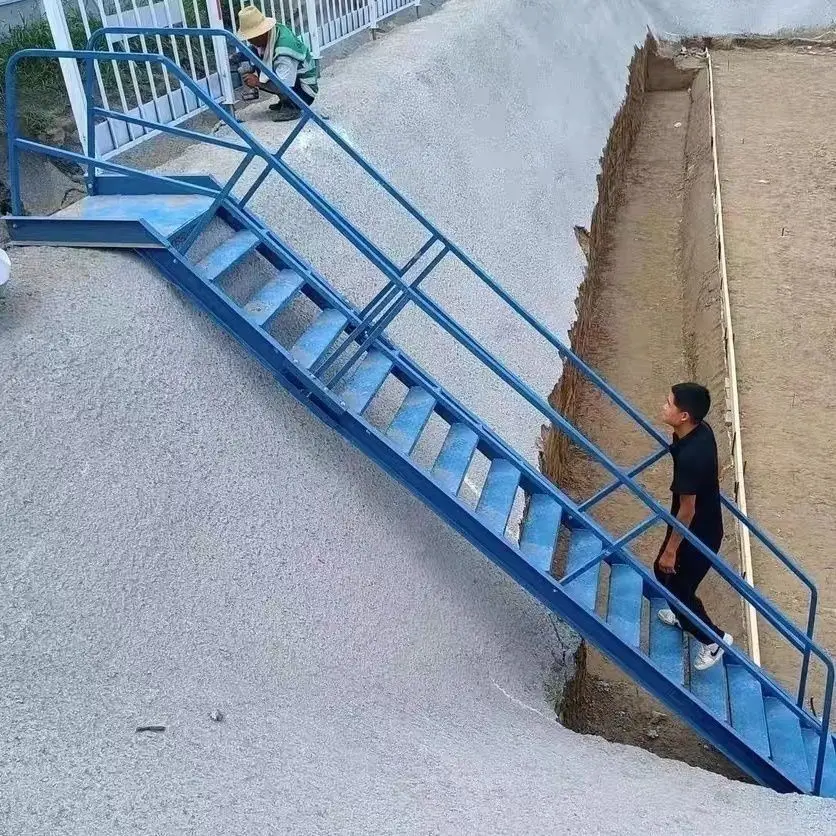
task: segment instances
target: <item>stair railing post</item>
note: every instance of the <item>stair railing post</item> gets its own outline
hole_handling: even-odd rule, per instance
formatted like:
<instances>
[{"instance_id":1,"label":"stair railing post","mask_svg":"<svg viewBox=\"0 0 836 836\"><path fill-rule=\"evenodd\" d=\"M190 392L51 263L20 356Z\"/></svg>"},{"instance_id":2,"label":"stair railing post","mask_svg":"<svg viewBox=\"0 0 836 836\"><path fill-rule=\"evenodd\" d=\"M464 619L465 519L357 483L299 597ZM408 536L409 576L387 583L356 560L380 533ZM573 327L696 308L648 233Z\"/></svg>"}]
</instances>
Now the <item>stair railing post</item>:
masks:
<instances>
[{"instance_id":1,"label":"stair railing post","mask_svg":"<svg viewBox=\"0 0 836 836\"><path fill-rule=\"evenodd\" d=\"M831 663L828 669L821 722L822 726L817 755L816 769L814 779L813 791L814 795L820 795L826 756L827 746L833 745L830 733L830 722L833 698L834 678L834 671Z\"/></svg>"},{"instance_id":2,"label":"stair railing post","mask_svg":"<svg viewBox=\"0 0 836 836\"><path fill-rule=\"evenodd\" d=\"M86 185L88 194L96 194L96 185L97 169L95 164L96 154L96 140L94 116L95 107L93 94L94 58L87 58L84 63L85 67L84 87L86 111L86 132L87 136L86 149L87 156L92 160L87 167Z\"/></svg>"}]
</instances>

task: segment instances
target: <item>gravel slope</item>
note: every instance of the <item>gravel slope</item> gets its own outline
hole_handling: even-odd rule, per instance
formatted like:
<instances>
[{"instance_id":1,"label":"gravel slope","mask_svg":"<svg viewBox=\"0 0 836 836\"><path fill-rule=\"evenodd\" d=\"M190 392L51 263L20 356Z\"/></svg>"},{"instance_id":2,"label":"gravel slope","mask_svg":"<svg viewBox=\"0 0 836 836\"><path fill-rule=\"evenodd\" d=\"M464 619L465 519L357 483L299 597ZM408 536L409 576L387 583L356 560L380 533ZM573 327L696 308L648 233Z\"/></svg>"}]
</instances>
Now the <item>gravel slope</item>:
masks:
<instances>
[{"instance_id":1,"label":"gravel slope","mask_svg":"<svg viewBox=\"0 0 836 836\"><path fill-rule=\"evenodd\" d=\"M0 834L245 833L642 833L818 833L833 827L833 806L816 800L788 798L564 730L554 721L546 692L563 649L546 614L414 499L304 411L210 323L131 255L34 249L14 252L15 276L0 301L2 581L0 623L5 687L0 694ZM670 31L686 24L663 4L574 4L557 15L546 1L453 0L436 15L396 31L336 66L324 81L320 108L437 221L561 335L570 324L580 265L571 229L591 212L597 157L623 90L626 62L648 19ZM407 316L396 337L458 385L459 392L531 456L538 424L531 411L510 401L444 340ZM545 393L560 372L555 356L512 329L462 277L451 274L432 284L433 293ZM270 179L258 208L359 300L374 292L369 272ZM312 136L292 159L393 252L407 251L414 238L339 169L325 146ZM748 18L738 3L735 19L717 2L715 16L691 17L695 29L758 28L828 18L828 4ZM224 174L234 161L199 148L167 167ZM251 110L250 129L277 145L283 131ZM164 733L135 733L143 724L165 724Z\"/></svg>"}]
</instances>

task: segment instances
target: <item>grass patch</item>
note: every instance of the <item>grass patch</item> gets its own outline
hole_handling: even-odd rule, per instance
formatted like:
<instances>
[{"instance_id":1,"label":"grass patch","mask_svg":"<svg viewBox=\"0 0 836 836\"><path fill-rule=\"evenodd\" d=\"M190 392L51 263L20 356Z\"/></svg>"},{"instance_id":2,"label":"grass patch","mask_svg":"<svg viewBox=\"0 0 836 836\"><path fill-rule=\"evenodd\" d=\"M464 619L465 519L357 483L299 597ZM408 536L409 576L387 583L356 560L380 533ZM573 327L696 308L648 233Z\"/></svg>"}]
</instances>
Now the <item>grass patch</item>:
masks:
<instances>
[{"instance_id":1,"label":"grass patch","mask_svg":"<svg viewBox=\"0 0 836 836\"><path fill-rule=\"evenodd\" d=\"M69 134L74 127L69 100L58 60L40 58L23 60L17 66L17 130L20 135L35 140L49 140L66 128ZM179 79L158 65L120 62L100 61L98 65L101 82L94 80L94 93L97 105L103 104L102 87L110 109L120 111L137 107L140 99L145 102L181 88ZM199 43L200 39L164 36L158 38L146 36L128 38L127 47L128 51L160 54L180 63L184 71L190 75L193 67L195 77L201 78L217 70L210 39L204 39L204 50ZM43 18L11 26L0 37L0 78L5 78L6 65L13 54L21 50L33 48L53 49L53 41L48 22ZM67 10L67 23L73 48L84 49L88 36L81 13ZM0 105L5 113L8 104L6 87L4 82L0 87ZM186 26L195 26L194 10L186 3ZM101 27L101 21L91 15L88 19L91 32ZM83 80L86 67L82 63L79 68ZM123 43L113 48L126 50ZM97 49L106 49L103 41Z\"/></svg>"}]
</instances>

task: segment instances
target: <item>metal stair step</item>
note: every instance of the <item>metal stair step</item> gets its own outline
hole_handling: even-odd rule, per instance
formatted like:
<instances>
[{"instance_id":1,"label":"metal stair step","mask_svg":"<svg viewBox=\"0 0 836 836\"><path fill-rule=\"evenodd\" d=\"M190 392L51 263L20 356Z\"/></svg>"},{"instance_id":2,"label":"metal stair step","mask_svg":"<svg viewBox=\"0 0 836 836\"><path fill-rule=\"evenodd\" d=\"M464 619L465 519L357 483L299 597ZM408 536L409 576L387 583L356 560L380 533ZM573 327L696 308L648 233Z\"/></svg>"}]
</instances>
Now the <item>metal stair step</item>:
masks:
<instances>
[{"instance_id":1,"label":"metal stair step","mask_svg":"<svg viewBox=\"0 0 836 836\"><path fill-rule=\"evenodd\" d=\"M786 776L792 780L798 788L806 792L811 792L812 782L799 719L788 707L775 697L766 697L764 701L766 720L773 760Z\"/></svg>"},{"instance_id":2,"label":"metal stair step","mask_svg":"<svg viewBox=\"0 0 836 836\"><path fill-rule=\"evenodd\" d=\"M688 635L691 691L710 711L717 718L727 722L729 718L728 707L728 692L725 659L722 659L706 670L695 670L693 664L702 646L694 637Z\"/></svg>"},{"instance_id":3,"label":"metal stair step","mask_svg":"<svg viewBox=\"0 0 836 836\"><path fill-rule=\"evenodd\" d=\"M641 620L643 593L643 578L630 565L622 563L614 563L611 568L607 620L613 632L626 643L634 647L639 647L641 631Z\"/></svg>"},{"instance_id":4,"label":"metal stair step","mask_svg":"<svg viewBox=\"0 0 836 836\"><path fill-rule=\"evenodd\" d=\"M579 528L572 531L567 558L566 574L573 572L601 553L603 549L601 542L593 533L588 530ZM595 610L600 572L600 561L577 578L569 583L566 588L568 593L579 603L590 610Z\"/></svg>"},{"instance_id":5,"label":"metal stair step","mask_svg":"<svg viewBox=\"0 0 836 836\"><path fill-rule=\"evenodd\" d=\"M114 194L110 195L89 195L61 210L53 216L57 220L72 218L94 221L121 220L142 220L166 237L173 237L206 212L212 204L212 198L207 196L176 194Z\"/></svg>"},{"instance_id":6,"label":"metal stair step","mask_svg":"<svg viewBox=\"0 0 836 836\"><path fill-rule=\"evenodd\" d=\"M504 535L514 502L521 474L519 470L509 461L502 459L496 459L492 462L477 505L476 512L490 529L499 535Z\"/></svg>"},{"instance_id":7,"label":"metal stair step","mask_svg":"<svg viewBox=\"0 0 836 836\"><path fill-rule=\"evenodd\" d=\"M658 618L658 612L663 609L670 608L666 599L656 598L651 600L649 632L649 654L651 659L666 676L678 685L684 685L685 678L684 637L681 629L663 624Z\"/></svg>"},{"instance_id":8,"label":"metal stair step","mask_svg":"<svg viewBox=\"0 0 836 836\"><path fill-rule=\"evenodd\" d=\"M247 303L243 309L244 314L248 321L259 327L266 328L274 317L287 305L302 286L303 280L298 274L290 270L281 270L275 278L268 281Z\"/></svg>"},{"instance_id":9,"label":"metal stair step","mask_svg":"<svg viewBox=\"0 0 836 836\"><path fill-rule=\"evenodd\" d=\"M753 750L767 758L771 757L762 689L757 679L741 665L729 664L727 668L731 723L734 728Z\"/></svg>"},{"instance_id":10,"label":"metal stair step","mask_svg":"<svg viewBox=\"0 0 836 836\"><path fill-rule=\"evenodd\" d=\"M550 572L562 515L561 507L553 498L545 494L536 494L531 496L527 512L522 527L520 542L520 549L532 565L544 574Z\"/></svg>"},{"instance_id":11,"label":"metal stair step","mask_svg":"<svg viewBox=\"0 0 836 836\"><path fill-rule=\"evenodd\" d=\"M381 387L392 369L392 361L383 354L377 351L369 351L347 379L337 387L337 393L345 403L348 409L359 414L365 410Z\"/></svg>"},{"instance_id":12,"label":"metal stair step","mask_svg":"<svg viewBox=\"0 0 836 836\"><path fill-rule=\"evenodd\" d=\"M220 278L233 267L239 263L259 245L259 238L249 230L240 230L230 238L226 240L200 261L196 265L197 270L206 281L213 282Z\"/></svg>"},{"instance_id":13,"label":"metal stair step","mask_svg":"<svg viewBox=\"0 0 836 836\"><path fill-rule=\"evenodd\" d=\"M291 349L291 355L296 359L299 366L309 370L328 350L343 330L347 322L347 318L337 310L326 308L320 312L314 322L299 338Z\"/></svg>"},{"instance_id":14,"label":"metal stair step","mask_svg":"<svg viewBox=\"0 0 836 836\"><path fill-rule=\"evenodd\" d=\"M457 494L474 455L478 442L478 435L465 424L456 423L451 425L440 452L432 468L432 474L438 483L450 493Z\"/></svg>"},{"instance_id":15,"label":"metal stair step","mask_svg":"<svg viewBox=\"0 0 836 836\"><path fill-rule=\"evenodd\" d=\"M821 795L825 797L836 798L836 743L832 735L828 735L828 742L825 757L821 789ZM812 728L802 728L802 736L805 744L809 773L814 779L818 758L820 736Z\"/></svg>"},{"instance_id":16,"label":"metal stair step","mask_svg":"<svg viewBox=\"0 0 836 836\"><path fill-rule=\"evenodd\" d=\"M401 452L408 455L412 452L432 413L436 404L435 398L428 392L420 386L413 386L408 392L397 413L392 420L387 430L386 434L395 448Z\"/></svg>"}]
</instances>

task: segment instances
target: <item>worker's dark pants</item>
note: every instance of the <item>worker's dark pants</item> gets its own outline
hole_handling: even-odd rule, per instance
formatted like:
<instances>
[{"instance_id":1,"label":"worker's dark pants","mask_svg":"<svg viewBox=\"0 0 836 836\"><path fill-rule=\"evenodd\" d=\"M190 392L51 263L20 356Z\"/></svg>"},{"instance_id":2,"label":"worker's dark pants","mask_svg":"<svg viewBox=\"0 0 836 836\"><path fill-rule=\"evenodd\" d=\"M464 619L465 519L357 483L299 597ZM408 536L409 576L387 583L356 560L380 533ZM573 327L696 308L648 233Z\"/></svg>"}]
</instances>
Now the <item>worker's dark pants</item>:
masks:
<instances>
[{"instance_id":1,"label":"worker's dark pants","mask_svg":"<svg viewBox=\"0 0 836 836\"><path fill-rule=\"evenodd\" d=\"M659 567L659 558L664 551L670 536L670 530L664 541L654 564L654 573L658 581L662 584L684 604L722 637L725 632L711 621L696 591L711 567L711 562L694 546L686 541L682 542L677 550L676 571L672 574L662 572ZM691 634L704 645L715 641L677 609L673 604L671 608L677 616L683 629ZM706 543L707 547L717 553L722 541L721 536L716 543Z\"/></svg>"},{"instance_id":2,"label":"worker's dark pants","mask_svg":"<svg viewBox=\"0 0 836 836\"><path fill-rule=\"evenodd\" d=\"M259 90L276 95L282 105L295 108L297 106L279 91L281 90L271 81L259 84ZM309 94L302 89L298 77L292 89L306 104L311 105L314 101L314 97Z\"/></svg>"}]
</instances>

